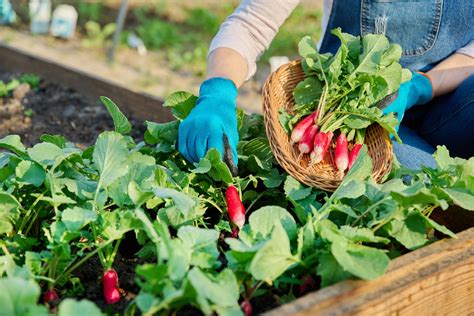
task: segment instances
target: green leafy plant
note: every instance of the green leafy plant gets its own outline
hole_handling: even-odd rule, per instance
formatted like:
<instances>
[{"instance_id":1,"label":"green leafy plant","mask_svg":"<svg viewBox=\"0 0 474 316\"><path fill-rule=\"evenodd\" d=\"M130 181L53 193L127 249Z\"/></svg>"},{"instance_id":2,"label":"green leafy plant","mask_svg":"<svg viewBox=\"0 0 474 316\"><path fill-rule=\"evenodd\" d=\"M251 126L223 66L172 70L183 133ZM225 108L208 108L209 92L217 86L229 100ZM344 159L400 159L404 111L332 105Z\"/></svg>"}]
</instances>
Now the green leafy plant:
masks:
<instances>
[{"instance_id":1,"label":"green leafy plant","mask_svg":"<svg viewBox=\"0 0 474 316\"><path fill-rule=\"evenodd\" d=\"M11 135L0 139L0 187L0 282L31 289L31 294L17 299L4 291L0 298L21 312L44 313L45 308L37 303L40 293L55 289L60 299L72 292L70 278L78 282L76 274L89 259L98 257L97 279L114 268L116 255L127 233L134 234L139 244L136 254L144 261L136 266L137 283L141 290L128 307L128 312L147 315L197 309L205 314L242 315L241 309L259 311L254 299L261 298L277 304L290 300L310 289L324 287L348 278L374 279L382 275L394 254L419 248L436 240L433 229L452 237L456 237L451 231L431 219L430 214L436 208L446 209L453 204L474 211L473 161L450 157L445 147L439 147L435 155L438 167L412 171L397 165L381 185L371 179L371 160L364 147L342 184L332 195L304 185L285 173L276 163L265 135L262 116L238 113L239 141L239 174L234 177L216 150L212 149L196 165L185 161L176 149L178 126L194 107L197 97L189 93L177 92L168 97L164 105L170 109L177 120L165 123L146 122L145 142L136 143L129 135L132 125L109 98L100 98L113 118L115 130L101 133L93 146L81 151L60 135L43 135L40 143L26 149L19 136ZM246 221L237 221L240 230L235 234L226 199L228 187L233 186L232 197L241 199L246 212ZM97 308L90 302L64 299L59 306L59 314L82 309L97 313ZM103 285L107 303L115 303L120 297L107 300L107 294L121 285L114 280L113 284ZM277 302L273 293L283 296Z\"/></svg>"},{"instance_id":2,"label":"green leafy plant","mask_svg":"<svg viewBox=\"0 0 474 316\"><path fill-rule=\"evenodd\" d=\"M115 31L116 27L115 23L109 23L102 27L99 23L94 21L90 20L85 25L86 32L88 37L82 40L82 45L89 48L92 47L103 47Z\"/></svg>"}]
</instances>

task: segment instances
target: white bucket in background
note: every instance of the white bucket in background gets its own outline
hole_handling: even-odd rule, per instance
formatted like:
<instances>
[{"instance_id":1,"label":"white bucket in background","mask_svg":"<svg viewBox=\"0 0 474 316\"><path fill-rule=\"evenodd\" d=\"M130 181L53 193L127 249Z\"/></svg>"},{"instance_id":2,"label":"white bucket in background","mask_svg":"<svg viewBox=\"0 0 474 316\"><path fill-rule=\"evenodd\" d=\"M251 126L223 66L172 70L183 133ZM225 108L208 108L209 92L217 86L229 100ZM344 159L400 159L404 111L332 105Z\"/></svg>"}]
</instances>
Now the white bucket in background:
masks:
<instances>
[{"instance_id":1,"label":"white bucket in background","mask_svg":"<svg viewBox=\"0 0 474 316\"><path fill-rule=\"evenodd\" d=\"M70 5L59 5L53 12L50 30L51 35L63 38L68 39L73 37L75 32L78 16L78 14L74 7Z\"/></svg>"},{"instance_id":2,"label":"white bucket in background","mask_svg":"<svg viewBox=\"0 0 474 316\"><path fill-rule=\"evenodd\" d=\"M37 34L44 34L48 33L49 28L49 24L51 16L51 0L30 0L29 3L30 25L30 29L32 33Z\"/></svg>"}]
</instances>

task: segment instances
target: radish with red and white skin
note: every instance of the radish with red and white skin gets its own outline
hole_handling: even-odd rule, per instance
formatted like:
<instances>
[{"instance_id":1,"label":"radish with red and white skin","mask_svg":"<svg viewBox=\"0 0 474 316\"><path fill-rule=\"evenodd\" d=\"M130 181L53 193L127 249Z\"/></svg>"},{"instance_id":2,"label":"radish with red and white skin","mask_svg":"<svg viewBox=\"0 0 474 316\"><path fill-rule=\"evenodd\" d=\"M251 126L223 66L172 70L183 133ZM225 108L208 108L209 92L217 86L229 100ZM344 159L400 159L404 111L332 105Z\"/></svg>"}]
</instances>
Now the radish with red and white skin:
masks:
<instances>
[{"instance_id":1,"label":"radish with red and white skin","mask_svg":"<svg viewBox=\"0 0 474 316\"><path fill-rule=\"evenodd\" d=\"M350 170L357 158L362 147L362 144L360 143L356 143L352 148L349 155L348 168Z\"/></svg>"},{"instance_id":2,"label":"radish with red and white skin","mask_svg":"<svg viewBox=\"0 0 474 316\"><path fill-rule=\"evenodd\" d=\"M322 161L326 153L329 148L333 135L333 134L332 130L328 132L318 132L314 139L314 146L313 151L312 151L310 156L311 160L311 165L318 163Z\"/></svg>"},{"instance_id":3,"label":"radish with red and white skin","mask_svg":"<svg viewBox=\"0 0 474 316\"><path fill-rule=\"evenodd\" d=\"M310 153L313 149L314 142L314 138L319 128L315 123L307 128L301 140L298 145L298 148L300 152L300 155Z\"/></svg>"},{"instance_id":4,"label":"radish with red and white skin","mask_svg":"<svg viewBox=\"0 0 474 316\"><path fill-rule=\"evenodd\" d=\"M336 141L335 154L335 163L337 168L340 172L344 172L348 167L349 161L348 144L346 136L343 132L338 137Z\"/></svg>"},{"instance_id":5,"label":"radish with red and white skin","mask_svg":"<svg viewBox=\"0 0 474 316\"><path fill-rule=\"evenodd\" d=\"M118 285L118 277L117 272L113 269L108 269L103 275L102 279L103 287L103 292L104 298L107 304L113 304L117 303L120 299L120 293Z\"/></svg>"},{"instance_id":6,"label":"radish with red and white skin","mask_svg":"<svg viewBox=\"0 0 474 316\"><path fill-rule=\"evenodd\" d=\"M316 123L318 111L315 111L298 122L298 123L294 128L291 134L291 144L297 143L301 141L305 133L305 132L311 125Z\"/></svg>"},{"instance_id":7,"label":"radish with red and white skin","mask_svg":"<svg viewBox=\"0 0 474 316\"><path fill-rule=\"evenodd\" d=\"M244 313L245 316L251 316L252 314L252 306L249 300L247 299L245 299L240 305L241 308Z\"/></svg>"},{"instance_id":8,"label":"radish with red and white skin","mask_svg":"<svg viewBox=\"0 0 474 316\"><path fill-rule=\"evenodd\" d=\"M45 303L49 303L53 301L59 300L59 297L55 289L53 288L50 289L43 293L43 302Z\"/></svg>"},{"instance_id":9,"label":"radish with red and white skin","mask_svg":"<svg viewBox=\"0 0 474 316\"><path fill-rule=\"evenodd\" d=\"M240 229L242 228L245 223L245 209L243 204L240 198L238 190L231 184L227 189L225 194L226 198L226 202L231 222Z\"/></svg>"}]
</instances>

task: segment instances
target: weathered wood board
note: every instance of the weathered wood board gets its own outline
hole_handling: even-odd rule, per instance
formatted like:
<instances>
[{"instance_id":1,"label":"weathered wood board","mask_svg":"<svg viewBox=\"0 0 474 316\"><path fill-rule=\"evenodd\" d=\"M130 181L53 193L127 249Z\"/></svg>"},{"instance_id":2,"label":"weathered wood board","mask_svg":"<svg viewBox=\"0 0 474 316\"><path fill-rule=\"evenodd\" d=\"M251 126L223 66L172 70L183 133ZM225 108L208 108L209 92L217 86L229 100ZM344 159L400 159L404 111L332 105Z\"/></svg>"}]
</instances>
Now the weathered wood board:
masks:
<instances>
[{"instance_id":1,"label":"weathered wood board","mask_svg":"<svg viewBox=\"0 0 474 316\"><path fill-rule=\"evenodd\" d=\"M133 91L126 87L118 85L100 77L63 65L59 62L43 58L34 54L34 52L29 52L10 46L7 44L0 42L0 69L36 74L43 78L47 78L49 81L56 82L78 91L92 100L98 100L103 95L111 97L124 112L129 114L133 113L137 119L148 120L152 120L158 122L166 122L172 120L170 110L162 106L163 100L142 92Z\"/></svg>"},{"instance_id":2,"label":"weathered wood board","mask_svg":"<svg viewBox=\"0 0 474 316\"><path fill-rule=\"evenodd\" d=\"M427 315L474 315L474 228L470 228L459 233L457 239L444 239L425 247L404 255L392 261L388 272L380 278L372 281L352 280L345 281L309 294L293 302L264 314L269 316L294 315L314 316L321 315L412 315L420 316ZM456 218L460 222L467 220L465 216ZM474 222L465 221L472 227ZM465 210L457 214L466 214Z\"/></svg>"}]
</instances>

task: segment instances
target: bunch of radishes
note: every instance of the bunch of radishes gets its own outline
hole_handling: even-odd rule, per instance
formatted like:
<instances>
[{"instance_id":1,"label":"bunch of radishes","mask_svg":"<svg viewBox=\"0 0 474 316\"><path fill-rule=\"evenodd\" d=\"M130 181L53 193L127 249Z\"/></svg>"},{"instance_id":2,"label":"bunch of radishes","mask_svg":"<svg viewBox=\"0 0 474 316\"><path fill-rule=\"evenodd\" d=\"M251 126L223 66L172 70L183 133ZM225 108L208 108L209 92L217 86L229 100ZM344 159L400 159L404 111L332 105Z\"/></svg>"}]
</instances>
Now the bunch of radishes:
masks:
<instances>
[{"instance_id":1,"label":"bunch of radishes","mask_svg":"<svg viewBox=\"0 0 474 316\"><path fill-rule=\"evenodd\" d=\"M292 145L296 144L301 156L305 154L310 154L311 163L309 164L313 165L321 162L324 158L331 146L332 139L334 135L333 131L330 130L326 131L320 130L318 123L319 112L315 111L302 119L297 123L291 134L290 140ZM357 157L362 146L362 142L354 144L349 153L347 137L345 133L339 131L334 150L334 161L337 168L342 173L351 168Z\"/></svg>"}]
</instances>

